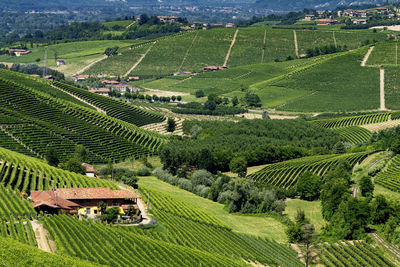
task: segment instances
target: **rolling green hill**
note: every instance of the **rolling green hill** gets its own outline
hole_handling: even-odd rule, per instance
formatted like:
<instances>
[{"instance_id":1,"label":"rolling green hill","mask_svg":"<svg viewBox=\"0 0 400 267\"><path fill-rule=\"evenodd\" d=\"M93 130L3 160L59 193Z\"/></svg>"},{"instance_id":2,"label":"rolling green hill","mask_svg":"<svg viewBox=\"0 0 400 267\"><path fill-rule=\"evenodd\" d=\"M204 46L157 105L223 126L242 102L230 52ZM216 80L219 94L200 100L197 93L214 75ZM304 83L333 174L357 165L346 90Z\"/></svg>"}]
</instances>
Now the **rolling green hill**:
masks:
<instances>
[{"instance_id":1,"label":"rolling green hill","mask_svg":"<svg viewBox=\"0 0 400 267\"><path fill-rule=\"evenodd\" d=\"M2 132L10 138L1 138L0 140L6 143L11 139L26 149L16 149L21 152L31 151L27 155L44 156L51 146L55 149L60 160L68 159L72 154L76 145L83 145L87 150L87 161L92 162L105 162L110 159L118 161L133 157L137 158L144 154L156 153L160 145L167 139L163 136L140 129L135 124L143 125L163 120L162 116L127 104L123 105L114 100L93 95L95 101L113 117L108 116L71 101L71 96L64 98L67 94L57 91L58 97L54 98L50 92L60 90L51 86L43 87L41 82L37 82L33 78L29 87L19 83L13 72L1 70L0 75L0 113L3 118L3 122L0 128ZM46 87L50 93L43 92ZM84 90L80 89L87 94L91 94Z\"/></svg>"},{"instance_id":2,"label":"rolling green hill","mask_svg":"<svg viewBox=\"0 0 400 267\"><path fill-rule=\"evenodd\" d=\"M289 56L296 57L294 31L290 29L276 29L268 27L253 27L249 28L228 29L220 28L203 31L188 32L156 40L154 44L140 63L130 74L144 78L149 78L169 75L175 72L181 71L200 72L204 66L215 65L220 66L226 62L226 66L233 67L268 62L272 62L277 59L284 60ZM335 32L323 30L310 31L304 30L296 30L298 54L303 54L308 49L329 45L340 46L345 46L350 49L358 48L363 41L374 39L378 41L385 40L386 36L381 33L374 33L370 31L339 31ZM133 66L138 60L139 55L143 55L147 51L144 47L139 49L121 51L121 55L115 57L111 60L98 63L88 70L86 74L99 74L103 72L109 74L120 75L128 69L126 65ZM237 33L235 41L233 41L236 29ZM227 56L229 50L232 52Z\"/></svg>"}]
</instances>

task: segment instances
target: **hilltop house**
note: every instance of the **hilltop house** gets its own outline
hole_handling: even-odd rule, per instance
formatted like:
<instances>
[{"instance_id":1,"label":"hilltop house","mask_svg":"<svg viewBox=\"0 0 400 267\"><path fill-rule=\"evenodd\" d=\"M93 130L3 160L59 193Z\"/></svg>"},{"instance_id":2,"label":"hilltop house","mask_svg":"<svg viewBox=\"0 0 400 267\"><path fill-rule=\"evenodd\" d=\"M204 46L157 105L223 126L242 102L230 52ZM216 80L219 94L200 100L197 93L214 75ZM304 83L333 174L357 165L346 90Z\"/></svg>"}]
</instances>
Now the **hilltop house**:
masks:
<instances>
[{"instance_id":1,"label":"hilltop house","mask_svg":"<svg viewBox=\"0 0 400 267\"><path fill-rule=\"evenodd\" d=\"M314 19L316 17L312 14L307 14L306 16L305 14L305 19L306 21L310 21Z\"/></svg>"},{"instance_id":2,"label":"hilltop house","mask_svg":"<svg viewBox=\"0 0 400 267\"><path fill-rule=\"evenodd\" d=\"M95 88L97 89L93 89L89 90L89 92L94 93L99 95L108 96L109 96L110 90L109 88Z\"/></svg>"},{"instance_id":3,"label":"hilltop house","mask_svg":"<svg viewBox=\"0 0 400 267\"><path fill-rule=\"evenodd\" d=\"M226 66L206 66L208 67L204 67L203 70L205 72L215 71L227 69L229 68Z\"/></svg>"},{"instance_id":4,"label":"hilltop house","mask_svg":"<svg viewBox=\"0 0 400 267\"><path fill-rule=\"evenodd\" d=\"M30 50L24 49L10 49L8 50L9 54L14 55L18 57L24 55L30 54L31 52Z\"/></svg>"},{"instance_id":5,"label":"hilltop house","mask_svg":"<svg viewBox=\"0 0 400 267\"><path fill-rule=\"evenodd\" d=\"M177 22L178 18L179 17L173 16L157 16L157 17L161 22L166 23L173 23Z\"/></svg>"},{"instance_id":6,"label":"hilltop house","mask_svg":"<svg viewBox=\"0 0 400 267\"><path fill-rule=\"evenodd\" d=\"M76 82L82 80L88 79L89 77L89 75L72 75L73 80Z\"/></svg>"},{"instance_id":7,"label":"hilltop house","mask_svg":"<svg viewBox=\"0 0 400 267\"><path fill-rule=\"evenodd\" d=\"M354 19L352 20L353 24L358 25L363 25L367 24L367 19Z\"/></svg>"},{"instance_id":8,"label":"hilltop house","mask_svg":"<svg viewBox=\"0 0 400 267\"><path fill-rule=\"evenodd\" d=\"M112 190L108 188L71 188L65 189L63 188L44 191L32 191L30 198L34 208L38 212L44 212L50 214L69 214L94 215L99 214L99 203L103 202L107 204L107 208L118 208L120 213L125 213L131 205L137 210L138 209L137 202L138 196L126 190Z\"/></svg>"},{"instance_id":9,"label":"hilltop house","mask_svg":"<svg viewBox=\"0 0 400 267\"><path fill-rule=\"evenodd\" d=\"M66 65L66 61L63 59L57 59L56 62L57 66L64 65Z\"/></svg>"},{"instance_id":10,"label":"hilltop house","mask_svg":"<svg viewBox=\"0 0 400 267\"><path fill-rule=\"evenodd\" d=\"M325 25L330 25L337 24L338 22L337 20L327 19L319 19L318 21L318 25L324 26Z\"/></svg>"}]
</instances>

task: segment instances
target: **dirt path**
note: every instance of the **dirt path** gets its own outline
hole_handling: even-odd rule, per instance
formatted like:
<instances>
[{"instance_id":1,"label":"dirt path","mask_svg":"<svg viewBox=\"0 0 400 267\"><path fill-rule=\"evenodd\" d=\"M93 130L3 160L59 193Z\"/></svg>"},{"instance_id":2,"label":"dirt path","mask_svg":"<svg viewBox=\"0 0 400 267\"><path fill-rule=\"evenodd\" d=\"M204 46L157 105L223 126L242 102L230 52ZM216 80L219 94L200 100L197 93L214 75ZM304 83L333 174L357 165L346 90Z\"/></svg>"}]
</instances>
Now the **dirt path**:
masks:
<instances>
[{"instance_id":1,"label":"dirt path","mask_svg":"<svg viewBox=\"0 0 400 267\"><path fill-rule=\"evenodd\" d=\"M156 40L139 59L125 74L124 76L128 76L142 61L147 55L153 47L157 42Z\"/></svg>"},{"instance_id":2,"label":"dirt path","mask_svg":"<svg viewBox=\"0 0 400 267\"><path fill-rule=\"evenodd\" d=\"M235 32L235 33L230 46L224 62L223 66L227 66L228 61L231 53L231 51L236 41L237 35L239 31L239 30L238 28Z\"/></svg>"},{"instance_id":3,"label":"dirt path","mask_svg":"<svg viewBox=\"0 0 400 267\"><path fill-rule=\"evenodd\" d=\"M58 87L54 85L51 85L52 87L65 93L86 104L94 108L99 112L105 114L106 114L106 111L105 111L94 105L79 97L73 94Z\"/></svg>"},{"instance_id":4,"label":"dirt path","mask_svg":"<svg viewBox=\"0 0 400 267\"><path fill-rule=\"evenodd\" d=\"M266 38L267 32L265 29L264 36L262 51L262 55L261 62L262 64L264 61L265 52L266 46Z\"/></svg>"},{"instance_id":5,"label":"dirt path","mask_svg":"<svg viewBox=\"0 0 400 267\"><path fill-rule=\"evenodd\" d=\"M361 63L361 67L365 67L367 62L369 58L369 57L374 49L374 46L370 47L370 48L364 57Z\"/></svg>"},{"instance_id":6,"label":"dirt path","mask_svg":"<svg viewBox=\"0 0 400 267\"><path fill-rule=\"evenodd\" d=\"M297 58L299 57L299 52L297 38L297 34L295 30L293 30L294 38L295 49L295 53Z\"/></svg>"},{"instance_id":7,"label":"dirt path","mask_svg":"<svg viewBox=\"0 0 400 267\"><path fill-rule=\"evenodd\" d=\"M333 39L335 47L337 48L337 43L335 35L335 31L332 32L333 36Z\"/></svg>"},{"instance_id":8,"label":"dirt path","mask_svg":"<svg viewBox=\"0 0 400 267\"><path fill-rule=\"evenodd\" d=\"M358 196L359 190L357 187L353 187L352 190L352 196L355 198Z\"/></svg>"},{"instance_id":9,"label":"dirt path","mask_svg":"<svg viewBox=\"0 0 400 267\"><path fill-rule=\"evenodd\" d=\"M126 29L130 28L132 25L136 23L136 21L134 21L131 23L127 26L126 25Z\"/></svg>"},{"instance_id":10,"label":"dirt path","mask_svg":"<svg viewBox=\"0 0 400 267\"><path fill-rule=\"evenodd\" d=\"M104 54L101 58L97 59L77 72L75 73L78 75L82 74L84 72L89 69L94 65L103 60L107 58L106 54L105 56Z\"/></svg>"},{"instance_id":11,"label":"dirt path","mask_svg":"<svg viewBox=\"0 0 400 267\"><path fill-rule=\"evenodd\" d=\"M199 32L198 30L191 43L191 44L186 52L184 57L178 69L178 72L180 72L182 67L183 67L184 63L185 62L188 55L189 55L190 51L192 48L194 44L196 39L197 39Z\"/></svg>"},{"instance_id":12,"label":"dirt path","mask_svg":"<svg viewBox=\"0 0 400 267\"><path fill-rule=\"evenodd\" d=\"M32 220L31 223L33 230L35 234L36 239L38 246L38 248L47 252L51 253L55 252L55 245L53 241L49 239L49 243L48 241L48 237L49 235L46 229L44 229L43 225L38 223L36 220Z\"/></svg>"},{"instance_id":13,"label":"dirt path","mask_svg":"<svg viewBox=\"0 0 400 267\"><path fill-rule=\"evenodd\" d=\"M380 69L380 110L386 110L385 99L385 71L382 67L382 69Z\"/></svg>"}]
</instances>

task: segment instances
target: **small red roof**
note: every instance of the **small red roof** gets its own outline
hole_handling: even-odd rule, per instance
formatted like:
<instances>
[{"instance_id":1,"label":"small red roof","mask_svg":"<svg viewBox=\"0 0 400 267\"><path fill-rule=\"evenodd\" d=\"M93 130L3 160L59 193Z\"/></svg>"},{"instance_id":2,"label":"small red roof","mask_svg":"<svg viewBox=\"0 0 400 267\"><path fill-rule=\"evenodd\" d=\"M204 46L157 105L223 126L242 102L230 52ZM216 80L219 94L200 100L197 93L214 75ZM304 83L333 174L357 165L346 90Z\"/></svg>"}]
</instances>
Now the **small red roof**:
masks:
<instances>
[{"instance_id":1,"label":"small red roof","mask_svg":"<svg viewBox=\"0 0 400 267\"><path fill-rule=\"evenodd\" d=\"M86 173L94 173L94 167L91 165L86 163L82 163L82 166L85 167L86 171Z\"/></svg>"}]
</instances>

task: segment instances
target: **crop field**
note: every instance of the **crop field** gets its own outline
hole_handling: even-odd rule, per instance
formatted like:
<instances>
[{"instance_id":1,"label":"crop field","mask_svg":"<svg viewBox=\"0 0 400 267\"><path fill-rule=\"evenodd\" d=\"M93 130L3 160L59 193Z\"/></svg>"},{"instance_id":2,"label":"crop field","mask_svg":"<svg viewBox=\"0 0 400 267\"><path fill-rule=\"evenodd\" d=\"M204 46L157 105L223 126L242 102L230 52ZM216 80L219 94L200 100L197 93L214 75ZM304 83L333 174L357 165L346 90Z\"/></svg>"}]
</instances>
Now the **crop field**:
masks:
<instances>
[{"instance_id":1,"label":"crop field","mask_svg":"<svg viewBox=\"0 0 400 267\"><path fill-rule=\"evenodd\" d=\"M1 184L8 187L21 192L28 192L36 190L50 190L51 185L59 188L71 188L75 187L79 188L86 187L107 187L113 189L119 189L116 185L108 181L94 178L90 178L84 175L69 172L49 165L43 161L27 156L2 148L0 148L0 178ZM3 190L8 191L4 187Z\"/></svg>"},{"instance_id":2,"label":"crop field","mask_svg":"<svg viewBox=\"0 0 400 267\"><path fill-rule=\"evenodd\" d=\"M279 109L289 111L302 111L306 112L331 111L348 111L369 110L378 109L379 105L379 69L361 67L360 63L368 48L362 48L357 50L340 54L318 65L318 67L311 68L305 71L298 72L290 77L275 82L270 85L297 90L308 91L308 95L289 102L279 107Z\"/></svg>"},{"instance_id":3,"label":"crop field","mask_svg":"<svg viewBox=\"0 0 400 267\"><path fill-rule=\"evenodd\" d=\"M400 68L393 66L385 66L385 97L386 107L392 109L400 109Z\"/></svg>"},{"instance_id":4,"label":"crop field","mask_svg":"<svg viewBox=\"0 0 400 267\"><path fill-rule=\"evenodd\" d=\"M325 266L365 266L394 267L395 265L383 256L377 249L370 245L362 241L345 241L342 242L331 244L324 243L319 246L321 253L319 256L321 263Z\"/></svg>"},{"instance_id":5,"label":"crop field","mask_svg":"<svg viewBox=\"0 0 400 267\"><path fill-rule=\"evenodd\" d=\"M247 179L251 179L256 182L259 186L267 185L268 184L284 188L290 188L295 185L299 176L306 172L310 172L316 175L322 176L337 165L343 159L351 165L354 165L368 156L368 153L362 152L360 153L355 153L339 155L327 155L306 157L282 162L268 165L261 170L248 176Z\"/></svg>"},{"instance_id":6,"label":"crop field","mask_svg":"<svg viewBox=\"0 0 400 267\"><path fill-rule=\"evenodd\" d=\"M399 62L400 56L400 51L398 51L398 42L396 41L393 41L389 42L381 42L376 44L374 49L371 54L367 62L367 65L372 65L376 66L380 65L387 66L397 66Z\"/></svg>"},{"instance_id":7,"label":"crop field","mask_svg":"<svg viewBox=\"0 0 400 267\"><path fill-rule=\"evenodd\" d=\"M400 156L395 156L390 162L387 167L387 169L382 172L378 173L374 179L375 183L383 186L391 190L396 192L400 192Z\"/></svg>"},{"instance_id":8,"label":"crop field","mask_svg":"<svg viewBox=\"0 0 400 267\"><path fill-rule=\"evenodd\" d=\"M88 70L84 72L84 74L95 75L106 75L123 76L140 58L147 50L151 44L145 44L141 45L135 46L132 49L126 48L121 51L119 55L109 57L99 62L94 65Z\"/></svg>"},{"instance_id":9,"label":"crop field","mask_svg":"<svg viewBox=\"0 0 400 267\"><path fill-rule=\"evenodd\" d=\"M83 145L88 151L88 162L104 162L108 157L118 161L133 157L137 158L144 154L151 154L156 152L159 147L165 140L164 136L143 130L132 124L122 121L74 104L54 98L47 94L28 87L24 87L7 80L0 80L1 107L0 113L7 117L24 118L25 123L14 125L3 124L2 131L28 150L43 157L49 146L56 145L58 155L61 160L68 158L78 144ZM108 111L110 115L141 125L153 122L162 121L164 117L150 111L146 111L127 104L123 104L109 98L96 98L99 96L93 94L93 101ZM80 90L92 97L88 91L72 87L75 90Z\"/></svg>"},{"instance_id":10,"label":"crop field","mask_svg":"<svg viewBox=\"0 0 400 267\"><path fill-rule=\"evenodd\" d=\"M0 237L0 249L1 261L3 265L8 266L69 266L84 267L101 266L90 262L82 260L78 258L74 258L67 255L63 255L50 253L45 252L30 245L19 242L10 238Z\"/></svg>"},{"instance_id":11,"label":"crop field","mask_svg":"<svg viewBox=\"0 0 400 267\"><path fill-rule=\"evenodd\" d=\"M103 54L106 48L111 47L119 46L120 47L126 47L143 41L123 40L99 40L97 41L90 41L74 42L51 45L47 47L48 65L50 67L56 66L55 57L55 53L57 53L57 58L65 59L67 64L72 64L81 61L86 57L95 55L99 56ZM25 63L36 63L36 59L40 59L39 64L43 64L46 47L41 46L36 48L31 48L32 53L19 57L5 57L0 60L6 62Z\"/></svg>"},{"instance_id":12,"label":"crop field","mask_svg":"<svg viewBox=\"0 0 400 267\"><path fill-rule=\"evenodd\" d=\"M34 232L33 231L31 224L29 220L14 220L11 216L8 221L4 220L0 220L0 236L7 238L11 238L20 242L26 244L36 247L37 247L37 244Z\"/></svg>"},{"instance_id":13,"label":"crop field","mask_svg":"<svg viewBox=\"0 0 400 267\"><path fill-rule=\"evenodd\" d=\"M148 229L137 227L122 226L118 227L109 227L88 221L80 221L68 216L51 216L44 219L44 225L49 231L57 246L57 250L69 255L107 265L111 262L117 266L129 264L136 265L130 260L133 258L142 265L149 265L178 266L182 265L211 266L215 265L222 266L240 266L245 264L243 260L250 262L259 262L265 265L296 266L301 266L301 262L297 258L297 253L287 246L265 238L258 238L248 235L238 234L220 223L215 217L187 202L182 200L178 200L172 195L161 192L143 188L150 196L151 212L156 216L159 223L157 227ZM111 245L105 249L104 244Z\"/></svg>"},{"instance_id":14,"label":"crop field","mask_svg":"<svg viewBox=\"0 0 400 267\"><path fill-rule=\"evenodd\" d=\"M365 115L356 116L339 118L327 119L318 120L312 121L312 123L319 127L331 129L340 128L344 127L357 126L385 122L389 120L391 116L391 112L385 112L381 113L377 113Z\"/></svg>"},{"instance_id":15,"label":"crop field","mask_svg":"<svg viewBox=\"0 0 400 267\"><path fill-rule=\"evenodd\" d=\"M366 129L356 126L349 126L351 127L336 128L338 129L334 129L351 144L358 144L365 143L369 141L372 135L372 133Z\"/></svg>"},{"instance_id":16,"label":"crop field","mask_svg":"<svg viewBox=\"0 0 400 267\"><path fill-rule=\"evenodd\" d=\"M31 204L27 201L22 199L22 197L16 194L10 187L6 187L2 184L0 184L0 218L6 220L10 220L11 217L28 218L33 218L36 214L36 213ZM2 164L2 172L3 168L4 164Z\"/></svg>"}]
</instances>

